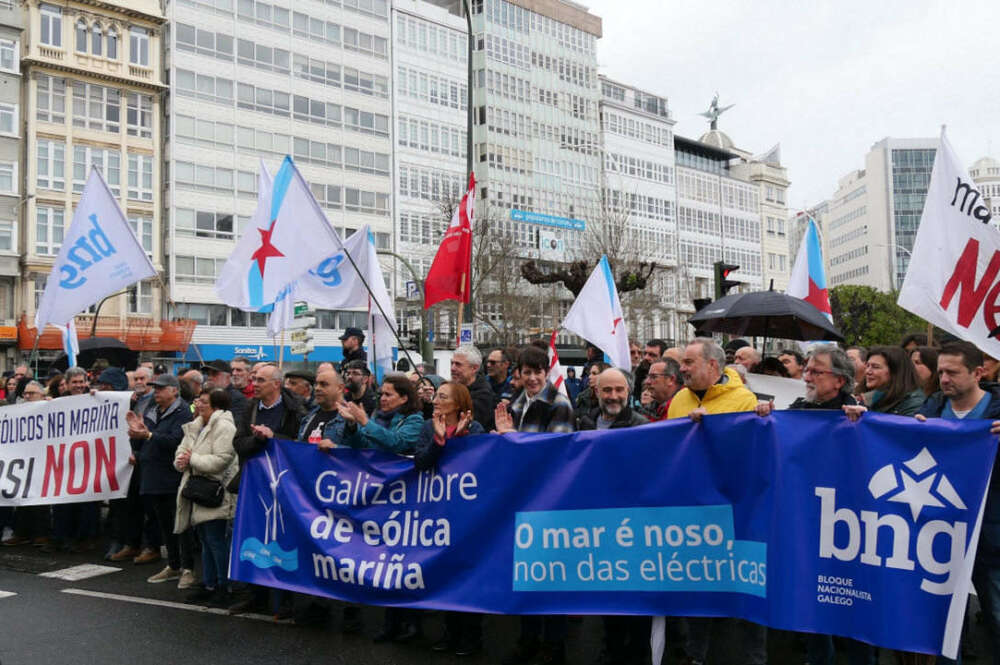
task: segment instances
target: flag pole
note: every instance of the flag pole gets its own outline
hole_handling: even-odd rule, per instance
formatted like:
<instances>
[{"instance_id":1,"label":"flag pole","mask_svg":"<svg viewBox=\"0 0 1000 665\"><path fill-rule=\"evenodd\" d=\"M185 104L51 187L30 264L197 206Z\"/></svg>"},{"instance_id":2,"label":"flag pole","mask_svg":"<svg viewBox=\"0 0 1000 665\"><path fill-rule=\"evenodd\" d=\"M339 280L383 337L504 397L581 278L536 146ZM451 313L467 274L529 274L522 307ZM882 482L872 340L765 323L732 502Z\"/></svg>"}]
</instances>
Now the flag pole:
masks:
<instances>
[{"instance_id":1,"label":"flag pole","mask_svg":"<svg viewBox=\"0 0 1000 665\"><path fill-rule=\"evenodd\" d=\"M463 322L464 312L465 288L465 275L464 271L460 276L460 297L457 304L458 305L458 309L456 337L456 348L461 345L461 330Z\"/></svg>"},{"instance_id":2,"label":"flag pole","mask_svg":"<svg viewBox=\"0 0 1000 665\"><path fill-rule=\"evenodd\" d=\"M279 369L281 369L283 365L283 359L285 344L285 331L282 327L280 338L278 365Z\"/></svg>"}]
</instances>

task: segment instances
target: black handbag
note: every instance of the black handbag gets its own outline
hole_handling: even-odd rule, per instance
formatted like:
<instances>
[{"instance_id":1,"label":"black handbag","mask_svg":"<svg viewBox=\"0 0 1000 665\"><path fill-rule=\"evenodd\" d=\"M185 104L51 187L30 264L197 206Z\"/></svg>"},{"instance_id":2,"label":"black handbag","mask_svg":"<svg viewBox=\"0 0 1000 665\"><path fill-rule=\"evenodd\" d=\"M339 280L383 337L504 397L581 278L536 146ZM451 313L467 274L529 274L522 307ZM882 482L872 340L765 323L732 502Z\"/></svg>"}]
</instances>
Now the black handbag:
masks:
<instances>
[{"instance_id":1,"label":"black handbag","mask_svg":"<svg viewBox=\"0 0 1000 665\"><path fill-rule=\"evenodd\" d=\"M216 508L222 505L224 498L225 489L220 481L203 476L191 474L182 491L181 496L199 505L210 508Z\"/></svg>"}]
</instances>

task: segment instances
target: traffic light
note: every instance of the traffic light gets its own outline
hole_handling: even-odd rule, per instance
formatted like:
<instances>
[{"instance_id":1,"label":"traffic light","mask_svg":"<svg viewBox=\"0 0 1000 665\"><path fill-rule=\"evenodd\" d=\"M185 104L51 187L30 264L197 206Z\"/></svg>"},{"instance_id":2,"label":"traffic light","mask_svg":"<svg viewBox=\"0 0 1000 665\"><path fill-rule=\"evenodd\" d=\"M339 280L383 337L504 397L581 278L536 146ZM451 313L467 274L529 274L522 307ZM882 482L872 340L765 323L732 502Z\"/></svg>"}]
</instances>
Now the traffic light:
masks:
<instances>
[{"instance_id":1,"label":"traffic light","mask_svg":"<svg viewBox=\"0 0 1000 665\"><path fill-rule=\"evenodd\" d=\"M719 261L714 263L715 291L715 300L720 299L726 295L730 289L739 285L741 282L735 281L728 278L734 272L739 269L739 266Z\"/></svg>"}]
</instances>

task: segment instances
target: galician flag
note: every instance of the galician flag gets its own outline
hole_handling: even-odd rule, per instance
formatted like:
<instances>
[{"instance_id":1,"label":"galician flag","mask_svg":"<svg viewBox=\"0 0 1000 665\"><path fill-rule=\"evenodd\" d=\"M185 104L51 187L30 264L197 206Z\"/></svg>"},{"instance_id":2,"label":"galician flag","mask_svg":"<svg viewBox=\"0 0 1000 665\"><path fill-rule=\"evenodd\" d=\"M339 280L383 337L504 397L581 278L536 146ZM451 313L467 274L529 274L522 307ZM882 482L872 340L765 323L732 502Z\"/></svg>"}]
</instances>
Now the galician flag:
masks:
<instances>
[{"instance_id":1,"label":"galician flag","mask_svg":"<svg viewBox=\"0 0 1000 665\"><path fill-rule=\"evenodd\" d=\"M603 255L562 322L562 328L574 333L598 347L610 358L612 365L631 371L631 365L627 332L620 301L607 257Z\"/></svg>"},{"instance_id":2,"label":"galician flag","mask_svg":"<svg viewBox=\"0 0 1000 665\"><path fill-rule=\"evenodd\" d=\"M810 217L808 221L808 225L794 263L786 293L810 303L832 321L832 310L830 305L818 229L814 220Z\"/></svg>"},{"instance_id":3,"label":"galician flag","mask_svg":"<svg viewBox=\"0 0 1000 665\"><path fill-rule=\"evenodd\" d=\"M475 175L470 173L468 190L455 210L451 221L426 277L424 287L424 310L443 300L454 300L464 303L470 302L471 278L472 231L475 202Z\"/></svg>"},{"instance_id":4,"label":"galician flag","mask_svg":"<svg viewBox=\"0 0 1000 665\"><path fill-rule=\"evenodd\" d=\"M266 169L261 166L258 206L252 221L224 266L215 285L218 296L226 304L245 311L270 312L275 303L291 295L289 286L325 258L339 249L340 241L290 157L286 156L272 183L268 184Z\"/></svg>"},{"instance_id":5,"label":"galician flag","mask_svg":"<svg viewBox=\"0 0 1000 665\"><path fill-rule=\"evenodd\" d=\"M48 279L34 321L40 335L47 323L62 327L72 320L74 316L109 295L157 274L154 267L133 232L125 216L98 170L92 167L85 187Z\"/></svg>"},{"instance_id":6,"label":"galician flag","mask_svg":"<svg viewBox=\"0 0 1000 665\"><path fill-rule=\"evenodd\" d=\"M71 318L68 322L60 326L63 347L67 357L67 367L75 367L77 364L77 356L79 353L79 341L75 323L75 318Z\"/></svg>"}]
</instances>

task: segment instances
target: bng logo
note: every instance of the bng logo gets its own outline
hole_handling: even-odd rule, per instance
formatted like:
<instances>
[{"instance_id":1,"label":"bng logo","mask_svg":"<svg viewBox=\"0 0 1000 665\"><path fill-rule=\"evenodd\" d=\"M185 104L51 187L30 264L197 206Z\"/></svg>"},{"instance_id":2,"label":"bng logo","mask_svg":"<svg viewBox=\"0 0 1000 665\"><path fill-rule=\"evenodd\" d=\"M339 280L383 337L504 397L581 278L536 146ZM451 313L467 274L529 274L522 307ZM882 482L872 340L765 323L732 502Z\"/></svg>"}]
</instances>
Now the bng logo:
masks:
<instances>
[{"instance_id":1,"label":"bng logo","mask_svg":"<svg viewBox=\"0 0 1000 665\"><path fill-rule=\"evenodd\" d=\"M967 506L949 480L937 467L937 461L925 447L918 455L899 466L889 464L876 471L868 483L868 490L875 501L906 504L913 523L896 513L879 514L876 510L861 510L857 512L847 507L836 507L836 488L817 487L814 494L820 498L820 530L819 557L826 559L834 558L841 561L859 560L861 564L913 571L918 564L925 575L919 587L926 592L939 595L951 595L956 575L963 569L969 524L965 521L928 520L921 525L914 539L911 533L923 511L954 515L956 510L967 511ZM942 540L948 547L935 549L935 542ZM948 555L943 559L939 558L946 550ZM883 558L879 551L890 555Z\"/></svg>"}]
</instances>

